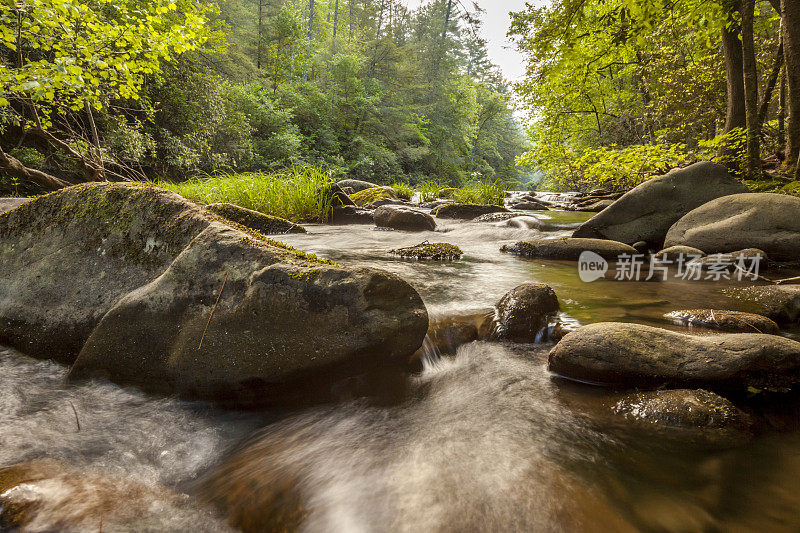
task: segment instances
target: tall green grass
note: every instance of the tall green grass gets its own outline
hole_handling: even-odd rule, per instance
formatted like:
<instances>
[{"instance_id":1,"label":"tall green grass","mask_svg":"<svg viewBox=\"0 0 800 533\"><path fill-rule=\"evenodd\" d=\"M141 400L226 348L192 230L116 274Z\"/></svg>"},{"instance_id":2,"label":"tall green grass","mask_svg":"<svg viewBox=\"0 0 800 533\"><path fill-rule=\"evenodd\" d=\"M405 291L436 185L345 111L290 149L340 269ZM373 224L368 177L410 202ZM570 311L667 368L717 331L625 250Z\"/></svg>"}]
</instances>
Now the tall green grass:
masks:
<instances>
[{"instance_id":1,"label":"tall green grass","mask_svg":"<svg viewBox=\"0 0 800 533\"><path fill-rule=\"evenodd\" d=\"M465 185L455 190L452 196L455 201L459 203L474 204L485 204L498 205L502 206L504 204L506 189L505 185L499 180L482 179Z\"/></svg>"},{"instance_id":2,"label":"tall green grass","mask_svg":"<svg viewBox=\"0 0 800 533\"><path fill-rule=\"evenodd\" d=\"M417 186L417 189L420 193L422 202L430 202L438 199L440 191L446 187L439 182L435 181L428 181L422 183Z\"/></svg>"},{"instance_id":3,"label":"tall green grass","mask_svg":"<svg viewBox=\"0 0 800 533\"><path fill-rule=\"evenodd\" d=\"M402 182L396 182L390 186L397 194L402 199L410 200L413 198L415 191L412 185Z\"/></svg>"},{"instance_id":4,"label":"tall green grass","mask_svg":"<svg viewBox=\"0 0 800 533\"><path fill-rule=\"evenodd\" d=\"M319 189L332 181L329 175L311 167L295 167L274 173L225 174L193 179L181 183L159 182L158 186L171 190L191 200L205 204L225 202L297 222L322 221L327 219L330 209L331 199L329 195L321 194Z\"/></svg>"}]
</instances>

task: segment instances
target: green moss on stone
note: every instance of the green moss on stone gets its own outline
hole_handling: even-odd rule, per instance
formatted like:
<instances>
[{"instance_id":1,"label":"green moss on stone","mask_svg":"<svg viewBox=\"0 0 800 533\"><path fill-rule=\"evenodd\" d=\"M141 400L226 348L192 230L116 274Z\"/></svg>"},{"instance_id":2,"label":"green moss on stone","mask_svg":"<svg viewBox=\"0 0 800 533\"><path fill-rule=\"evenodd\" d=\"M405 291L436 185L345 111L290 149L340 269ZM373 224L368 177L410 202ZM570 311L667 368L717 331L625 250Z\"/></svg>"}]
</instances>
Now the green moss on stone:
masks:
<instances>
[{"instance_id":1,"label":"green moss on stone","mask_svg":"<svg viewBox=\"0 0 800 533\"><path fill-rule=\"evenodd\" d=\"M431 243L424 241L423 243L410 247L391 250L391 253L404 258L409 258L421 260L452 260L459 259L463 254L460 248L454 245L447 243Z\"/></svg>"},{"instance_id":2,"label":"green moss on stone","mask_svg":"<svg viewBox=\"0 0 800 533\"><path fill-rule=\"evenodd\" d=\"M350 195L351 199L359 206L364 206L380 200L389 199L395 200L398 199L397 195L393 189L385 187L373 187Z\"/></svg>"}]
</instances>

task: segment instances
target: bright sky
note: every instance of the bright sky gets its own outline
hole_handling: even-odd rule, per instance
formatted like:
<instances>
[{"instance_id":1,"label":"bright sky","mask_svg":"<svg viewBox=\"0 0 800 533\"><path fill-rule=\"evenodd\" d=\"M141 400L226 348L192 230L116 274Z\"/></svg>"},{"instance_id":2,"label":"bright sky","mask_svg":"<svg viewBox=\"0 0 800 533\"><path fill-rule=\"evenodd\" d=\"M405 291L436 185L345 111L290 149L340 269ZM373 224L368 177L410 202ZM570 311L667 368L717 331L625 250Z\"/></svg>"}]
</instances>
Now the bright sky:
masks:
<instances>
[{"instance_id":1,"label":"bright sky","mask_svg":"<svg viewBox=\"0 0 800 533\"><path fill-rule=\"evenodd\" d=\"M483 35L487 42L490 59L501 68L506 78L512 81L517 81L524 75L524 69L522 57L516 50L506 36L510 24L509 11L523 11L525 4L525 0L474 0L485 11L482 16L483 24ZM413 9L430 0L400 0L408 7ZM467 9L472 10L473 0L464 0L460 1ZM533 1L532 4L540 4L542 1Z\"/></svg>"}]
</instances>

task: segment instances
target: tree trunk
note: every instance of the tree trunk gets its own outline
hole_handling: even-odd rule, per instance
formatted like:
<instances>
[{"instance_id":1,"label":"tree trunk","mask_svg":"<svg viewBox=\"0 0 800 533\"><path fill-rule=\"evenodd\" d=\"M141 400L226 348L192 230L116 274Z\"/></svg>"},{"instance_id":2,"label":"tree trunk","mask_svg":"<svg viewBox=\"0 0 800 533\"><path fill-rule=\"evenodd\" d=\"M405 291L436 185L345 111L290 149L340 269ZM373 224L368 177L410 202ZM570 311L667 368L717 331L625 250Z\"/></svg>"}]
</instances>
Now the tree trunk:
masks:
<instances>
[{"instance_id":1,"label":"tree trunk","mask_svg":"<svg viewBox=\"0 0 800 533\"><path fill-rule=\"evenodd\" d=\"M257 40L257 67L260 71L262 64L262 51L263 29L263 0L258 0L258 17Z\"/></svg>"},{"instance_id":2,"label":"tree trunk","mask_svg":"<svg viewBox=\"0 0 800 533\"><path fill-rule=\"evenodd\" d=\"M781 0L782 19L781 24L784 48L784 59L788 93L787 104L788 118L786 131L787 135L786 162L790 165L795 164L800 156L800 0Z\"/></svg>"},{"instance_id":3,"label":"tree trunk","mask_svg":"<svg viewBox=\"0 0 800 533\"><path fill-rule=\"evenodd\" d=\"M727 88L727 108L724 134L734 129L746 126L746 116L744 90L743 65L741 42L739 38L739 25L722 29L722 41L725 61Z\"/></svg>"},{"instance_id":4,"label":"tree trunk","mask_svg":"<svg viewBox=\"0 0 800 533\"><path fill-rule=\"evenodd\" d=\"M353 31L353 4L354 0L349 0L349 28L348 43L352 41Z\"/></svg>"},{"instance_id":5,"label":"tree trunk","mask_svg":"<svg viewBox=\"0 0 800 533\"><path fill-rule=\"evenodd\" d=\"M451 13L452 7L452 0L448 0L445 20L443 29L442 34L442 40L444 40L445 39L450 20Z\"/></svg>"},{"instance_id":6,"label":"tree trunk","mask_svg":"<svg viewBox=\"0 0 800 533\"><path fill-rule=\"evenodd\" d=\"M786 78L785 65L781 77L781 84L779 93L778 114L777 149L780 154L785 155L785 122L786 112L785 108L786 104Z\"/></svg>"},{"instance_id":7,"label":"tree trunk","mask_svg":"<svg viewBox=\"0 0 800 533\"><path fill-rule=\"evenodd\" d=\"M339 0L335 1L334 19L333 26L332 38L335 48L335 42L337 30Z\"/></svg>"},{"instance_id":8,"label":"tree trunk","mask_svg":"<svg viewBox=\"0 0 800 533\"><path fill-rule=\"evenodd\" d=\"M742 5L741 17L742 21L741 28L743 67L747 131L747 146L746 175L751 179L758 179L761 174L760 141L760 133L761 129L758 117L758 77L754 43L753 28L754 20L755 0L743 0Z\"/></svg>"},{"instance_id":9,"label":"tree trunk","mask_svg":"<svg viewBox=\"0 0 800 533\"><path fill-rule=\"evenodd\" d=\"M24 181L33 183L47 190L56 190L70 185L70 183L38 170L29 168L25 166L17 159L7 154L0 147L0 170L12 177Z\"/></svg>"},{"instance_id":10,"label":"tree trunk","mask_svg":"<svg viewBox=\"0 0 800 533\"><path fill-rule=\"evenodd\" d=\"M758 117L758 121L761 126L766 122L773 92L781 72L783 60L783 44L781 39L779 44L772 70L759 108Z\"/></svg>"}]
</instances>

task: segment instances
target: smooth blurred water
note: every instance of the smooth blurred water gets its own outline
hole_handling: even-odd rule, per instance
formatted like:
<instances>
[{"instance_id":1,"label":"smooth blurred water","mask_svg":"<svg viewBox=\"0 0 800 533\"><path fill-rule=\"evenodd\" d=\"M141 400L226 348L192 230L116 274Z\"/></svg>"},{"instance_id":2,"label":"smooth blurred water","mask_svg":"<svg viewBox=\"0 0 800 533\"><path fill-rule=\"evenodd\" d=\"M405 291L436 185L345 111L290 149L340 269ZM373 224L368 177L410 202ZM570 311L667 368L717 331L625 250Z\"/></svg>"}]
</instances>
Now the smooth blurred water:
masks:
<instances>
[{"instance_id":1,"label":"smooth blurred water","mask_svg":"<svg viewBox=\"0 0 800 533\"><path fill-rule=\"evenodd\" d=\"M800 531L800 435L791 401L763 420L758 436L721 447L635 427L612 412L620 393L554 380L545 368L549 345L510 345L476 342L461 346L455 356L432 361L420 375L409 377L409 395L399 404L378 406L363 400L287 413L242 413L212 409L209 405L152 397L107 383L64 384L65 366L33 360L11 350L0 350L0 466L36 459L54 459L68 466L70 477L97 490L78 494L59 486L55 504L40 511L39 530L48 530L61 512L83 513L78 530L87 530L101 519L93 500L105 485L92 481L101 477L123 488L132 483L147 489L122 491L121 507L138 503L143 511L132 517L106 510L103 531L218 531L227 529L223 515L231 513L233 525L263 524L276 516L289 516L288 524L307 531L692 531ZM565 320L579 323L620 320L672 327L661 315L672 310L695 307L736 308L737 302L721 293L727 283L579 281L575 263L523 259L498 252L502 245L525 239L566 236L588 213L535 213L564 228L550 233L507 228L497 224L439 221L439 230L420 234L376 230L370 226L309 226L309 234L278 237L284 242L343 264L378 267L397 273L417 287L433 317L490 309L505 292L525 281L548 282L559 296ZM461 261L434 263L399 260L388 251L426 241L456 243L465 253Z\"/></svg>"}]
</instances>

